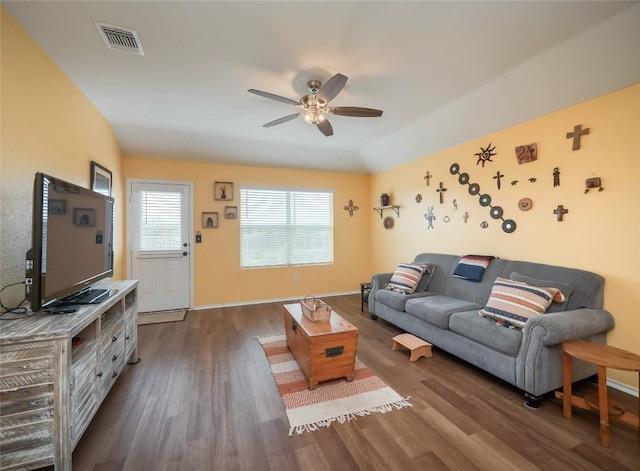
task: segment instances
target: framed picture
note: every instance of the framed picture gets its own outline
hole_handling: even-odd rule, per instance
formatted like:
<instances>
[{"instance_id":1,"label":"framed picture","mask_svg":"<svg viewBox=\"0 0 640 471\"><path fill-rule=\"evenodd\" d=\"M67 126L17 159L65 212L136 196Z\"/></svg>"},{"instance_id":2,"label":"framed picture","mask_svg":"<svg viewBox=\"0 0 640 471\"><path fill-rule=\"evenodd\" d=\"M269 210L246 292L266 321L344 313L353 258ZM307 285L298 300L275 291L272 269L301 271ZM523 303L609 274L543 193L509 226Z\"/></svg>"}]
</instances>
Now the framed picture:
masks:
<instances>
[{"instance_id":1,"label":"framed picture","mask_svg":"<svg viewBox=\"0 0 640 471\"><path fill-rule=\"evenodd\" d=\"M225 201L233 201L233 182L220 182L216 181L214 184L214 200Z\"/></svg>"},{"instance_id":2,"label":"framed picture","mask_svg":"<svg viewBox=\"0 0 640 471\"><path fill-rule=\"evenodd\" d=\"M91 188L92 190L103 194L111 197L112 179L112 172L107 169L94 161L91 161Z\"/></svg>"},{"instance_id":3,"label":"framed picture","mask_svg":"<svg viewBox=\"0 0 640 471\"><path fill-rule=\"evenodd\" d=\"M218 212L202 212L202 227L205 228L217 228L218 226Z\"/></svg>"},{"instance_id":4,"label":"framed picture","mask_svg":"<svg viewBox=\"0 0 640 471\"><path fill-rule=\"evenodd\" d=\"M73 208L73 221L74 225L79 226L92 227L96 225L96 210L93 208Z\"/></svg>"},{"instance_id":5,"label":"framed picture","mask_svg":"<svg viewBox=\"0 0 640 471\"><path fill-rule=\"evenodd\" d=\"M237 219L237 206L225 206L225 219Z\"/></svg>"},{"instance_id":6,"label":"framed picture","mask_svg":"<svg viewBox=\"0 0 640 471\"><path fill-rule=\"evenodd\" d=\"M48 215L64 215L66 212L66 200L62 199L52 199L48 201Z\"/></svg>"}]
</instances>

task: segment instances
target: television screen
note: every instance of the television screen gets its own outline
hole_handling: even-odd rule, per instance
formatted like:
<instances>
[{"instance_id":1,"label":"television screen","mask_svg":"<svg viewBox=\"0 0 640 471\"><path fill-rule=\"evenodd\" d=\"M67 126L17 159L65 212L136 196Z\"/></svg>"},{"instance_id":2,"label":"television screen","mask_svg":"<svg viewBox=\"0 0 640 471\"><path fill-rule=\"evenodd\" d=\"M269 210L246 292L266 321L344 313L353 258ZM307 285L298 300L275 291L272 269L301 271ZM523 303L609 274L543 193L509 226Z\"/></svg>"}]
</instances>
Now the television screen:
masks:
<instances>
[{"instance_id":1,"label":"television screen","mask_svg":"<svg viewBox=\"0 0 640 471\"><path fill-rule=\"evenodd\" d=\"M98 281L113 276L113 236L114 200L110 197L42 173L36 173L34 186L32 254L33 258L32 282L28 292L32 310L36 311L64 303L65 299L81 291L89 288Z\"/></svg>"}]
</instances>

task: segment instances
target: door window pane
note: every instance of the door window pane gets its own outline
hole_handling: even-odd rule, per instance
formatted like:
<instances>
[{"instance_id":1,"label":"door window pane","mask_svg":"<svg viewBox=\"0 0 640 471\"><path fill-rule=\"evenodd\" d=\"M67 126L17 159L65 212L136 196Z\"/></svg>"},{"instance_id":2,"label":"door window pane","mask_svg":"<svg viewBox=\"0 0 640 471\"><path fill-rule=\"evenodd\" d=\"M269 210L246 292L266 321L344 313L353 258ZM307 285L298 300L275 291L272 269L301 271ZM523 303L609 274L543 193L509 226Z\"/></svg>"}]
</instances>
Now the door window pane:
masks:
<instances>
[{"instance_id":1,"label":"door window pane","mask_svg":"<svg viewBox=\"0 0 640 471\"><path fill-rule=\"evenodd\" d=\"M157 251L182 250L182 237L181 233L182 223L182 192L152 191L140 191L140 230L139 251Z\"/></svg>"}]
</instances>

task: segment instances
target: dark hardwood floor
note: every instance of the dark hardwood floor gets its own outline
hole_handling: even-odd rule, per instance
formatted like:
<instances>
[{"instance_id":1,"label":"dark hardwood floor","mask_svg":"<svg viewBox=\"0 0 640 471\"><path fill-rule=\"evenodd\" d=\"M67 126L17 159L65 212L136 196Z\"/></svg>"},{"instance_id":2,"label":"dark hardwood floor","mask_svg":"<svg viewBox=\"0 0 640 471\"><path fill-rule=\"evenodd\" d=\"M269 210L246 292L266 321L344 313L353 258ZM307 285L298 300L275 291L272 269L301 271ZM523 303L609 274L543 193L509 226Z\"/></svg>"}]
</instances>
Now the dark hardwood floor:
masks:
<instances>
[{"instance_id":1,"label":"dark hardwood floor","mask_svg":"<svg viewBox=\"0 0 640 471\"><path fill-rule=\"evenodd\" d=\"M139 331L139 364L127 367L109 394L73 453L73 471L162 470L539 470L638 470L640 465L640 433L627 424L612 422L610 449L600 446L597 414L574 409L571 422L562 417L561 402L550 395L538 411L524 407L522 392L434 347L432 358L410 363L407 351L391 351L392 337L401 331L381 320L371 321L367 312L360 313L360 294L323 299L359 329L358 357L401 395L410 396L411 408L367 416L312 433L288 437L288 422L265 358L256 336L283 332L281 304L273 303L189 312L184 322L140 326ZM611 389L611 396L624 404L629 412L638 413L637 399ZM578 392L596 387L585 381L573 389Z\"/></svg>"}]
</instances>

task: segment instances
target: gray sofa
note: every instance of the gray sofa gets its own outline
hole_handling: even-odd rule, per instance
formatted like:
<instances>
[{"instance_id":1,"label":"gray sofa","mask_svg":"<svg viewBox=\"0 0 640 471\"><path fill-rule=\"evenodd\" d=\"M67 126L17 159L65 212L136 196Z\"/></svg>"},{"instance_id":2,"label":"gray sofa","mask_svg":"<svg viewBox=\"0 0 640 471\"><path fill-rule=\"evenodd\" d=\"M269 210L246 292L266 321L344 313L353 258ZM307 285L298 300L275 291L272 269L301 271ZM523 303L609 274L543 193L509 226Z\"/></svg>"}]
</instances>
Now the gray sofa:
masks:
<instances>
[{"instance_id":1,"label":"gray sofa","mask_svg":"<svg viewBox=\"0 0 640 471\"><path fill-rule=\"evenodd\" d=\"M452 276L461 257L456 255L424 253L418 255L413 263L435 267L430 280L419 283L415 293L405 294L384 289L394 273L379 273L372 276L368 305L371 318L375 320L379 317L484 370L524 391L527 406L538 407L544 394L562 387L562 342L577 339L606 344L606 332L614 327L614 319L603 307L604 279L597 274L581 270L522 261L495 259L488 265L480 282L474 282ZM515 279L533 284L541 280L558 288L568 297L566 302L549 308L546 313L529 319L522 330L497 325L494 321L477 315L487 302L496 277ZM573 361L573 382L597 374L597 367L586 363Z\"/></svg>"}]
</instances>

